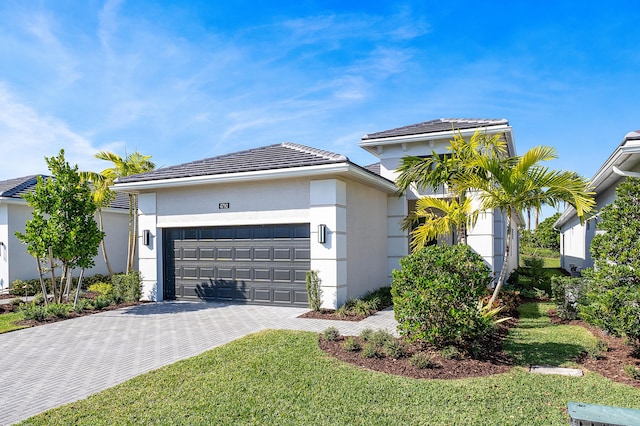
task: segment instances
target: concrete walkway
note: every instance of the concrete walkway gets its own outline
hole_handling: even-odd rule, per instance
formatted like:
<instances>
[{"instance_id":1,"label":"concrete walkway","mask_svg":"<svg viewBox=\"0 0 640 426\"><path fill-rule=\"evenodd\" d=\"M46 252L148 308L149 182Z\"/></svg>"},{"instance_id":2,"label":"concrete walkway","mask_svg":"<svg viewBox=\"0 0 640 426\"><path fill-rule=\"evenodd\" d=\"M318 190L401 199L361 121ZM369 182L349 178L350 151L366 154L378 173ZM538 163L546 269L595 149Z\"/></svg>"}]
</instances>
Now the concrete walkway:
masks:
<instances>
[{"instance_id":1,"label":"concrete walkway","mask_svg":"<svg viewBox=\"0 0 640 426\"><path fill-rule=\"evenodd\" d=\"M378 313L360 322L334 321L296 318L309 309L197 302L162 302L121 309L12 332L0 335L0 361L3 373L0 388L0 425L9 425L55 407L76 401L125 381L138 375L198 354L249 334L266 329L288 329L318 332L335 325L343 335L358 335L363 328L384 329L395 332L397 324L390 309Z\"/></svg>"}]
</instances>

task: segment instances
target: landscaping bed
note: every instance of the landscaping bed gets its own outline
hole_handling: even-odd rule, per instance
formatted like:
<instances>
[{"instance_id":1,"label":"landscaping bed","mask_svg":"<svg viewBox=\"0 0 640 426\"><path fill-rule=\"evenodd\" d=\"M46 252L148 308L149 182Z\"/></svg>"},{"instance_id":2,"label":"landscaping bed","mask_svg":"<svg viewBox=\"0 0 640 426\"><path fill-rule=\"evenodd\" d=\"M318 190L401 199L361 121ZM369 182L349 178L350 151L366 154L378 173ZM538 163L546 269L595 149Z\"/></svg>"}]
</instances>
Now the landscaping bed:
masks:
<instances>
[{"instance_id":1,"label":"landscaping bed","mask_svg":"<svg viewBox=\"0 0 640 426\"><path fill-rule=\"evenodd\" d=\"M548 312L553 324L557 324L574 325L583 327L590 331L597 339L605 344L602 350L594 354L584 353L576 361L591 371L598 373L614 381L627 384L635 387L640 388L640 380L632 379L624 370L624 365L632 365L640 369L640 360L633 352L633 348L625 343L624 339L606 334L600 329L592 326L581 320L562 320L554 310Z\"/></svg>"},{"instance_id":2,"label":"landscaping bed","mask_svg":"<svg viewBox=\"0 0 640 426\"><path fill-rule=\"evenodd\" d=\"M319 346L324 352L338 359L365 369L391 374L421 379L456 379L488 376L507 372L516 365L527 367L531 364L551 364L555 366L576 363L588 370L599 374L613 381L640 388L640 380L633 379L624 370L625 364L640 367L640 359L634 357L633 348L625 344L624 339L607 335L597 328L592 327L580 320L566 321L559 318L553 309L545 314L552 326L570 325L583 328L591 334L596 342L605 342L597 345L605 350L589 349L576 350L572 348L566 350L564 360L562 349L555 358L542 354L537 358L524 358L524 363L502 348L502 344L509 334L509 330L518 324L518 319L514 319L498 324L498 329L491 347L485 347L483 353L473 357L461 354L453 358L443 356L442 351L430 350L423 350L417 345L408 345L404 356L396 358L385 356L384 350L380 350L378 356L364 357L361 350L346 350L345 345L346 336L339 336L333 341L320 336ZM411 363L411 357L417 352L423 352L430 358L430 366L426 368L419 368ZM359 337L351 337L361 348L367 343ZM529 344L527 350L535 354L534 344ZM545 333L543 325L540 333ZM518 345L511 343L512 348ZM553 343L559 345L563 343Z\"/></svg>"}]
</instances>

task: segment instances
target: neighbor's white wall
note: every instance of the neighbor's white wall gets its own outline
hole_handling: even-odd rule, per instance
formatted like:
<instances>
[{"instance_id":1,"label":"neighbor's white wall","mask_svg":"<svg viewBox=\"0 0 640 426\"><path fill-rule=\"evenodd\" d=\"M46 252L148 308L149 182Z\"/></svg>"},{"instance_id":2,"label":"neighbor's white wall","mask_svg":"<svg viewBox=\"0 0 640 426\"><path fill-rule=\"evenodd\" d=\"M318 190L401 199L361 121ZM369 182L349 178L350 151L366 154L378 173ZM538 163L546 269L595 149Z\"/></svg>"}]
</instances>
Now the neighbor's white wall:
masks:
<instances>
[{"instance_id":1,"label":"neighbor's white wall","mask_svg":"<svg viewBox=\"0 0 640 426\"><path fill-rule=\"evenodd\" d=\"M7 253L8 259L9 285L14 281L18 279L25 280L38 278L37 266L34 257L27 252L26 247L15 235L16 230L24 234L27 220L32 219L32 209L26 204L8 204L8 242Z\"/></svg>"},{"instance_id":2,"label":"neighbor's white wall","mask_svg":"<svg viewBox=\"0 0 640 426\"><path fill-rule=\"evenodd\" d=\"M8 288L9 284L9 267L7 247L8 245L8 206L5 204L0 204L0 290Z\"/></svg>"},{"instance_id":3,"label":"neighbor's white wall","mask_svg":"<svg viewBox=\"0 0 640 426\"><path fill-rule=\"evenodd\" d=\"M336 179L324 179L320 180L311 180L308 185L309 189L309 204L311 235L311 269L319 271L319 276L321 280L323 307L330 308L336 308L341 305L347 300L348 294L347 285L348 281L347 258L347 185L344 181ZM327 228L326 242L322 244L318 242L318 228L319 224L325 224Z\"/></svg>"},{"instance_id":4,"label":"neighbor's white wall","mask_svg":"<svg viewBox=\"0 0 640 426\"><path fill-rule=\"evenodd\" d=\"M387 194L376 189L354 182L347 182L347 254L348 266L347 273L348 291L347 298L353 298L362 296L368 292L384 286L388 286L390 282L388 278L387 267L387 217L386 213L387 205Z\"/></svg>"},{"instance_id":5,"label":"neighbor's white wall","mask_svg":"<svg viewBox=\"0 0 640 426\"><path fill-rule=\"evenodd\" d=\"M26 280L38 278L38 274L35 259L26 251L26 245L22 244L15 235L16 231L25 232L26 222L32 219L32 209L25 203L12 203L0 205L0 241L5 242L6 247L2 248L0 264L0 277L5 287L17 279ZM124 272L126 259L128 226L128 218L127 213L116 210L103 212L104 227L106 234L107 249L114 272ZM85 276L91 276L97 274L108 274L101 248L99 246L98 253L94 258L95 266L85 272ZM75 271L73 275L78 276L80 271ZM5 226L2 232L3 215ZM3 260L6 264L6 268L3 267Z\"/></svg>"}]
</instances>

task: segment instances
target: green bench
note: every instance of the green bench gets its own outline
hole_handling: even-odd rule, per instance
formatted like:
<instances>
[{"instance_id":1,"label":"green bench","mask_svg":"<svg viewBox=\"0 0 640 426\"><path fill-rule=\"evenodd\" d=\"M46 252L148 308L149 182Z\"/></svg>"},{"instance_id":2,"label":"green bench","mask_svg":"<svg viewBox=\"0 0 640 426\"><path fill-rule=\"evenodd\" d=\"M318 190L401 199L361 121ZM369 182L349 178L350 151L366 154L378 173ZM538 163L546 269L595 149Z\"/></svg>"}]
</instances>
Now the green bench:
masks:
<instances>
[{"instance_id":1,"label":"green bench","mask_svg":"<svg viewBox=\"0 0 640 426\"><path fill-rule=\"evenodd\" d=\"M568 402L567 406L569 417L569 422L571 426L640 426L640 409L634 409L610 406L572 402Z\"/></svg>"}]
</instances>

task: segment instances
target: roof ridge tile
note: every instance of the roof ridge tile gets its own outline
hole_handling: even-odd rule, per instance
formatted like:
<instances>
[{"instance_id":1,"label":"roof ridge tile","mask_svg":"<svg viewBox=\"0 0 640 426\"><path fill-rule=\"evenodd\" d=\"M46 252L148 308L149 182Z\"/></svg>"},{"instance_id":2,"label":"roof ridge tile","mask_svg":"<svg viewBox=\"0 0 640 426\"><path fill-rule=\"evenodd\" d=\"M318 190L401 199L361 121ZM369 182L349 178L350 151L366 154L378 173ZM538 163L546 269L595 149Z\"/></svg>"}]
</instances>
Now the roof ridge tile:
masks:
<instances>
[{"instance_id":1,"label":"roof ridge tile","mask_svg":"<svg viewBox=\"0 0 640 426\"><path fill-rule=\"evenodd\" d=\"M324 150L294 143L290 142L282 142L281 146L301 152L314 155L317 155L330 160L335 160L348 161L347 157L343 155Z\"/></svg>"}]
</instances>

